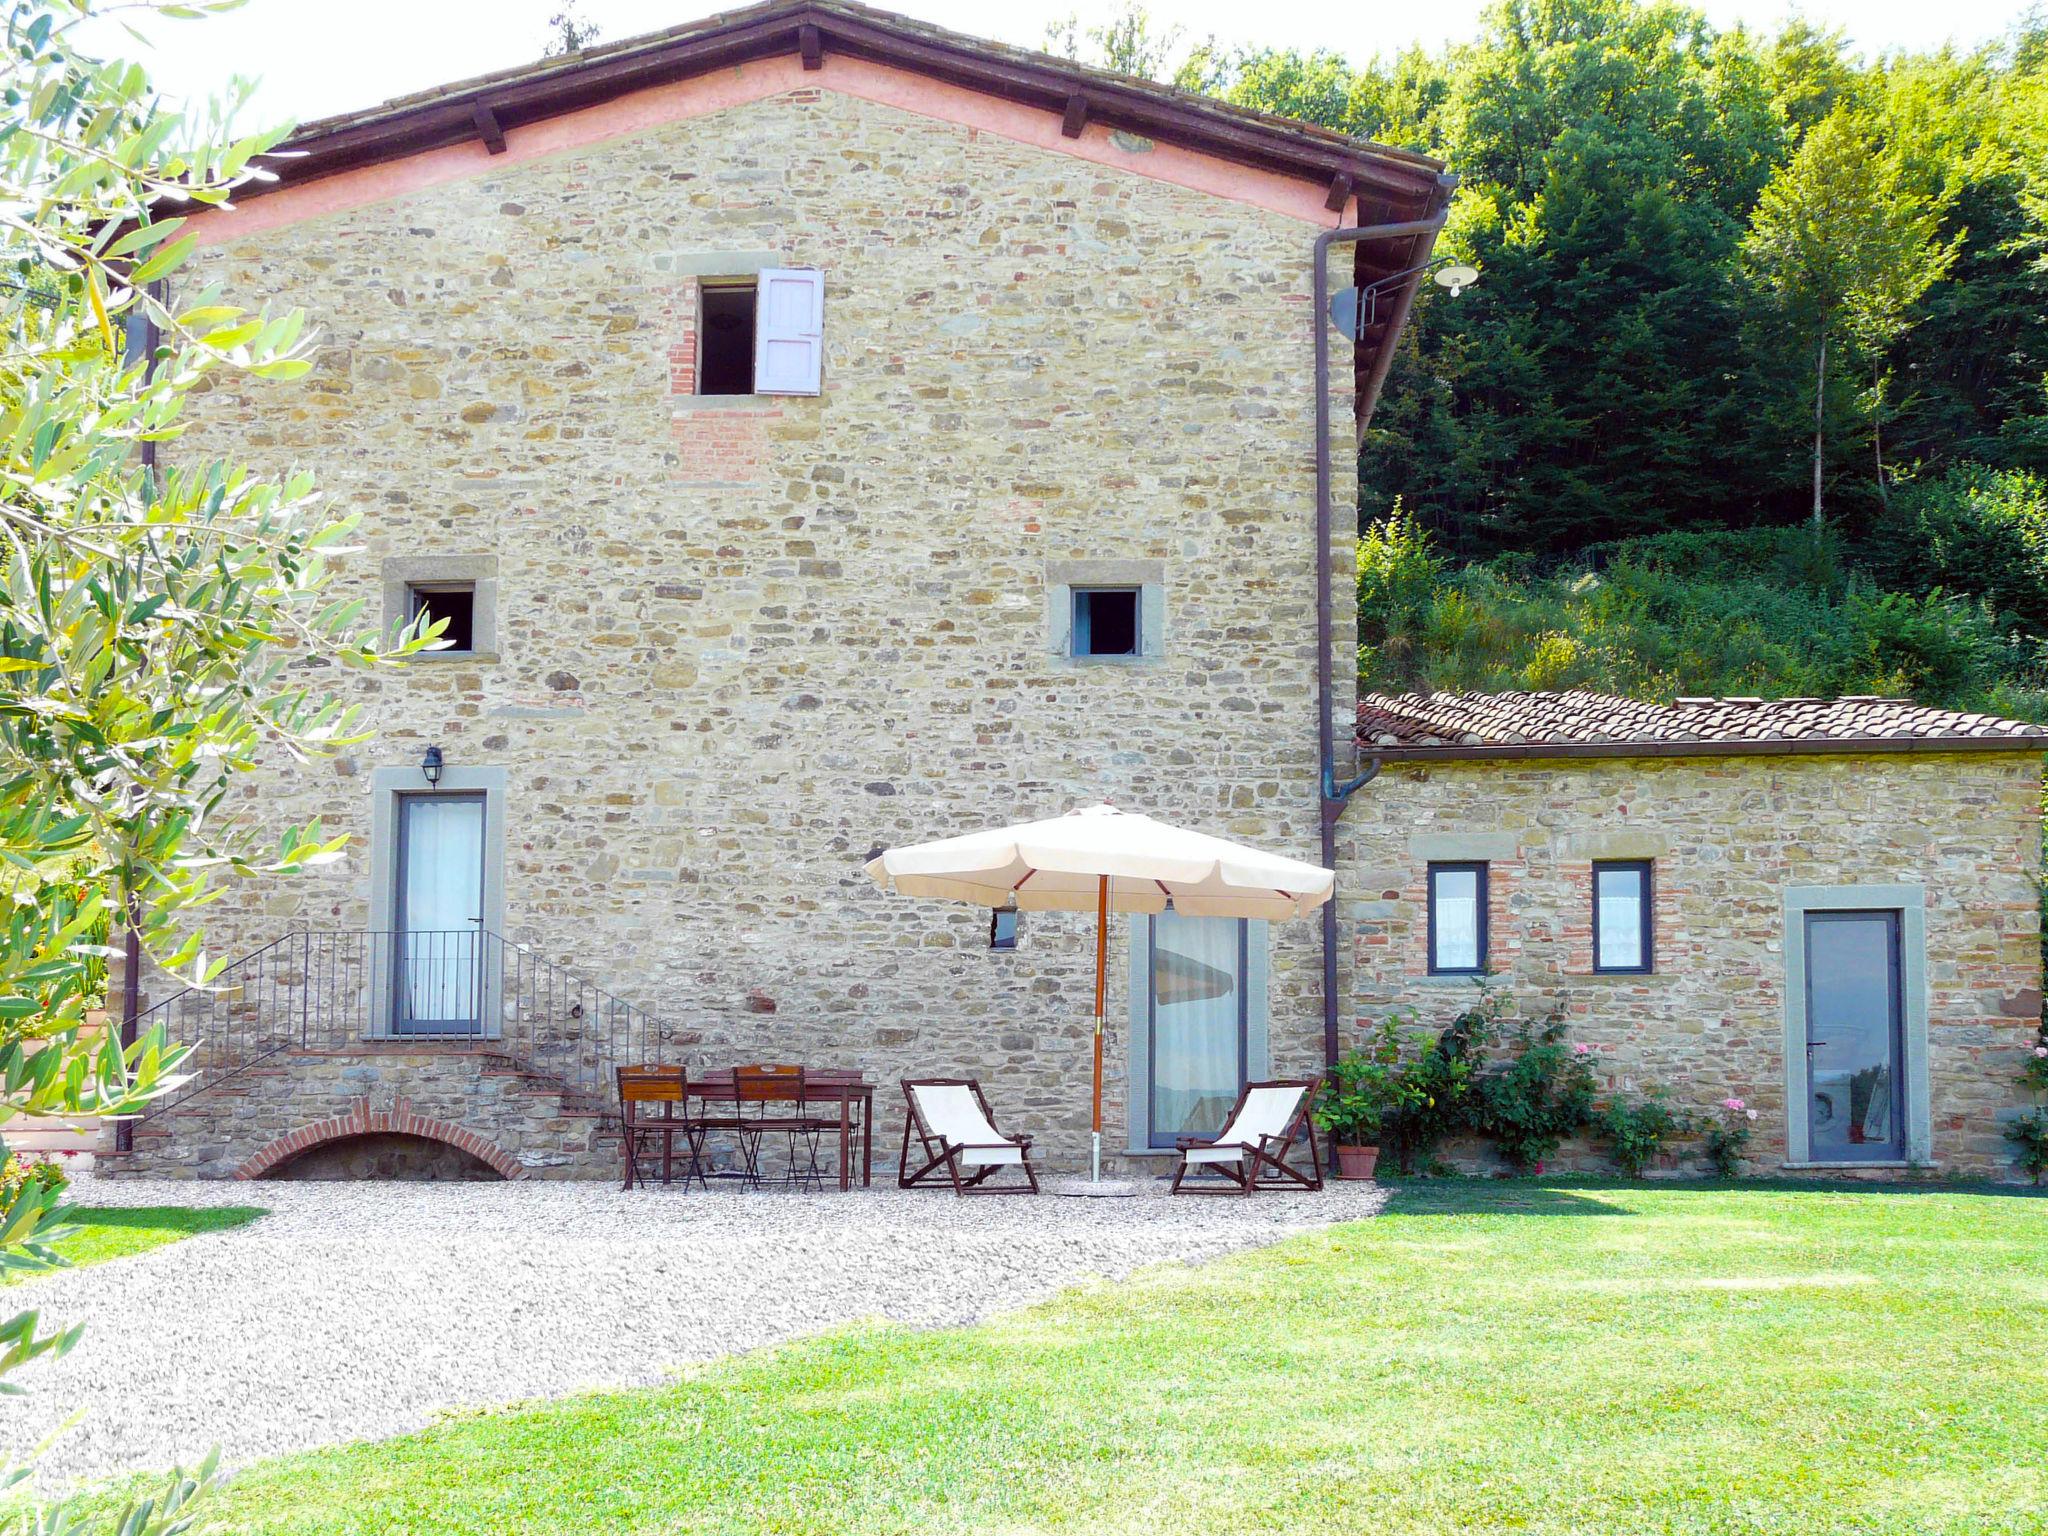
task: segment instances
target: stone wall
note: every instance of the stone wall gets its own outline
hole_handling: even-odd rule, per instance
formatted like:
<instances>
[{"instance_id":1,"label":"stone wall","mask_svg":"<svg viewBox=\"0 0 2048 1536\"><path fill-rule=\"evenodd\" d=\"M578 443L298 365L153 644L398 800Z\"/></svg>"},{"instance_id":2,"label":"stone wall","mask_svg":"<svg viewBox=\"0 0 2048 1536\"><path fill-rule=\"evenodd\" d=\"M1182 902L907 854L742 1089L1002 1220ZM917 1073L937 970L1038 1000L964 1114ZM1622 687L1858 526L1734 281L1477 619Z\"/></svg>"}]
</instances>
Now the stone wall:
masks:
<instances>
[{"instance_id":1,"label":"stone wall","mask_svg":"<svg viewBox=\"0 0 2048 1536\"><path fill-rule=\"evenodd\" d=\"M1425 870L1431 860L1485 859L1490 871L1493 982L1527 1015L1562 1008L1575 1039L1595 1046L1604 1087L1629 1093L1659 1085L1702 1114L1732 1094L1760 1110L1750 1171L1772 1173L1786 1161L1785 887L1908 884L1924 885L1932 1160L1943 1175L2011 1177L2002 1119L2023 1102L2014 1081L2041 1017L2039 759L2019 754L1892 755L1394 764L1353 799L1342 824L1339 892L1356 975L1347 1045L1394 1009L1440 1025L1472 999L1472 981L1428 976ZM1595 975L1591 947L1591 862L1598 857L1655 860L1655 974ZM1567 1148L1567 1163L1600 1166L1591 1148Z\"/></svg>"},{"instance_id":2,"label":"stone wall","mask_svg":"<svg viewBox=\"0 0 2048 1536\"><path fill-rule=\"evenodd\" d=\"M507 770L506 933L679 1026L705 1063L776 1058L902 1074L978 1074L1004 1117L1073 1167L1086 1146L1092 945L1084 918L1031 917L1016 954L988 954L984 914L884 897L859 872L871 849L1108 800L1312 860L1317 853L1310 223L824 89L808 89L226 242L204 253L188 285L305 305L324 334L314 372L293 386L222 381L168 459L243 450L264 469L312 468L334 506L364 519L337 586L376 607L386 560L494 555L496 631L490 659L427 659L402 674L333 681L366 708L375 743L306 769L279 763L248 788L246 813L352 831L358 855L335 869L266 885L210 917L210 948L234 954L294 926L360 928L370 913L371 768L415 764L431 742L456 766ZM823 397L708 401L690 395L697 280L763 257L825 272ZM1157 561L1166 573L1163 655L1082 666L1053 653L1045 591L1055 561ZM1321 1061L1317 928L1276 930L1269 989L1276 1069L1307 1070ZM1110 1142L1123 1143L1122 923L1111 964ZM1340 443L1336 505L1355 501ZM1351 673L1349 625L1339 625L1339 678Z\"/></svg>"},{"instance_id":3,"label":"stone wall","mask_svg":"<svg viewBox=\"0 0 2048 1536\"><path fill-rule=\"evenodd\" d=\"M139 1173L157 1177L260 1178L287 1171L295 1161L326 1148L338 1152L368 1138L412 1137L447 1143L505 1177L568 1178L616 1176L620 1167L616 1134L598 1105L565 1097L558 1082L524 1070L504 1057L471 1047L437 1047L378 1042L332 1051L291 1051L273 1056L138 1124L131 1155L101 1151L100 1169L111 1174Z\"/></svg>"}]
</instances>

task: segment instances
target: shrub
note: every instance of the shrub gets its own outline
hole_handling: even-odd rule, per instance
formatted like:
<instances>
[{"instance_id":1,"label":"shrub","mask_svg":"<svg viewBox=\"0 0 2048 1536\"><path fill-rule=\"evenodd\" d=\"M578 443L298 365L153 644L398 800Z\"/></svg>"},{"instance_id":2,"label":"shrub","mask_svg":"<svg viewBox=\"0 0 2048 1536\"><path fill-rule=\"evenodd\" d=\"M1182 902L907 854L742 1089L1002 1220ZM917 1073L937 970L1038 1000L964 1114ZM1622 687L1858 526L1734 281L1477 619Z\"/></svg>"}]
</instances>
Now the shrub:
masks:
<instances>
[{"instance_id":1,"label":"shrub","mask_svg":"<svg viewBox=\"0 0 2048 1536\"><path fill-rule=\"evenodd\" d=\"M53 1160L24 1159L20 1154L8 1153L0 1164L0 1208L11 1206L17 1195L32 1184L49 1193L61 1191L68 1183L68 1178L59 1164Z\"/></svg>"},{"instance_id":2,"label":"shrub","mask_svg":"<svg viewBox=\"0 0 2048 1536\"><path fill-rule=\"evenodd\" d=\"M2031 1048L2020 1077L2023 1085L2038 1093L2048 1092L2048 1027L2044 1027Z\"/></svg>"},{"instance_id":3,"label":"shrub","mask_svg":"<svg viewBox=\"0 0 2048 1536\"><path fill-rule=\"evenodd\" d=\"M2008 1127L2005 1137L2019 1149L2016 1158L2017 1165L2038 1185L2048 1172L2048 1108L2037 1107Z\"/></svg>"},{"instance_id":4,"label":"shrub","mask_svg":"<svg viewBox=\"0 0 2048 1536\"><path fill-rule=\"evenodd\" d=\"M2021 469L1997 469L1978 463L1963 463L1940 475L1900 486L1863 541L1863 560L1876 582L1900 591L1923 594L1937 588L1983 596L2003 615L2037 634L2048 633L2048 480Z\"/></svg>"},{"instance_id":5,"label":"shrub","mask_svg":"<svg viewBox=\"0 0 2048 1536\"><path fill-rule=\"evenodd\" d=\"M1395 1091L1393 1066L1376 1051L1371 1053L1351 1052L1337 1062L1312 1111L1314 1123L1340 1146L1361 1146L1375 1143Z\"/></svg>"},{"instance_id":6,"label":"shrub","mask_svg":"<svg viewBox=\"0 0 2048 1536\"><path fill-rule=\"evenodd\" d=\"M1495 1141L1502 1157L1520 1169L1538 1171L1565 1139L1587 1125L1592 1118L1596 1089L1587 1046L1568 1046L1564 1040L1565 1026L1555 1014L1540 1025L1522 1021L1512 1038L1515 1055L1506 1063L1482 1074L1477 1081L1474 1128Z\"/></svg>"},{"instance_id":7,"label":"shrub","mask_svg":"<svg viewBox=\"0 0 2048 1536\"><path fill-rule=\"evenodd\" d=\"M1416 1049L1413 1015L1398 1014L1385 1020L1369 1052L1388 1068L1388 1107L1380 1128L1380 1148L1402 1173L1442 1171L1436 1152L1443 1142L1472 1128L1472 1092L1481 1052L1494 1033L1503 1002L1493 994L1485 994L1435 1036L1425 1036Z\"/></svg>"},{"instance_id":8,"label":"shrub","mask_svg":"<svg viewBox=\"0 0 2048 1536\"><path fill-rule=\"evenodd\" d=\"M1719 1113L1707 1127L1705 1139L1707 1159L1717 1173L1724 1177L1734 1177L1740 1174L1757 1115L1741 1098L1731 1097L1720 1102Z\"/></svg>"},{"instance_id":9,"label":"shrub","mask_svg":"<svg viewBox=\"0 0 2048 1536\"><path fill-rule=\"evenodd\" d=\"M1837 534L1797 529L1667 534L1599 546L1581 562L1545 569L1507 557L1456 568L1436 558L1420 526L1403 513L1372 530L1360 543L1360 683L1371 688L1501 689L1578 687L1656 700L1683 693L1781 696L1910 693L1927 703L1959 708L1995 707L2030 717L2044 710L2038 683L2047 670L2041 639L2005 632L1996 616L1997 594L1980 598L1964 580L1945 587L1919 573L1896 588L1875 572L1846 569Z\"/></svg>"},{"instance_id":10,"label":"shrub","mask_svg":"<svg viewBox=\"0 0 2048 1536\"><path fill-rule=\"evenodd\" d=\"M1357 587L1360 645L1360 670L1402 687L1421 680L1418 636L1445 565L1432 550L1427 532L1397 500L1388 518L1366 527L1357 544Z\"/></svg>"},{"instance_id":11,"label":"shrub","mask_svg":"<svg viewBox=\"0 0 2048 1536\"><path fill-rule=\"evenodd\" d=\"M1688 1129L1685 1118L1671 1109L1660 1090L1654 1090L1632 1103L1617 1096L1600 1111L1593 1123L1596 1135L1609 1145L1611 1158L1626 1176L1638 1179L1667 1144Z\"/></svg>"}]
</instances>

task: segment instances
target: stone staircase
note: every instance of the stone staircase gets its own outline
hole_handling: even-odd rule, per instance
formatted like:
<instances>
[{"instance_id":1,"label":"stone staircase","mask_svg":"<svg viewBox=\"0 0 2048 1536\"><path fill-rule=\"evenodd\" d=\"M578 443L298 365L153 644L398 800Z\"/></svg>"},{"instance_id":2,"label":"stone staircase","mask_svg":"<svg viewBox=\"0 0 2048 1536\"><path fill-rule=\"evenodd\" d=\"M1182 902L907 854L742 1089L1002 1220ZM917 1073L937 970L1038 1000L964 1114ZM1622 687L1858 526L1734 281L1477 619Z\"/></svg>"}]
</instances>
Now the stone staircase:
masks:
<instances>
[{"instance_id":1,"label":"stone staircase","mask_svg":"<svg viewBox=\"0 0 2048 1536\"><path fill-rule=\"evenodd\" d=\"M445 996L452 986L473 1010L459 1032L389 1034L392 966L417 966L409 949L418 935L294 933L242 958L205 989L189 989L144 1012L137 1023L192 1048L185 1082L131 1128L128 1148L101 1154L103 1172L182 1177L292 1176L295 1169L339 1177L358 1165L422 1177L473 1174L480 1168L504 1177L612 1177L619 1167L617 1134L610 1108L612 1067L640 1061L672 1060L696 1040L558 966L490 934L465 934L456 969L427 977ZM422 986L415 972L399 971L406 986Z\"/></svg>"}]
</instances>

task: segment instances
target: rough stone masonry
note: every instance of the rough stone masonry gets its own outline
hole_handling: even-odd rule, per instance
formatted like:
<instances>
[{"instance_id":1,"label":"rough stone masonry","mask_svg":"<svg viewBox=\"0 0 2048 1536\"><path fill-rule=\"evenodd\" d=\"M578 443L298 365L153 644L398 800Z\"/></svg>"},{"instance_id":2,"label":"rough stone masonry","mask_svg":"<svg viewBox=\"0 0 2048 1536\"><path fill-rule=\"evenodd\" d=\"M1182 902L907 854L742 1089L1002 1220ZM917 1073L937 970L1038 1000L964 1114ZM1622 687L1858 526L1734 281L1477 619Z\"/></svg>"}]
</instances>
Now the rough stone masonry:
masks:
<instances>
[{"instance_id":1,"label":"rough stone masonry","mask_svg":"<svg viewBox=\"0 0 2048 1536\"><path fill-rule=\"evenodd\" d=\"M430 743L456 768L505 771L504 932L673 1024L694 1063L763 1059L866 1068L887 1087L903 1074L978 1075L1004 1118L1072 1166L1085 1148L1093 948L1083 919L1032 916L1014 955L987 951L984 913L883 896L859 872L873 848L1058 812L1100 798L1307 859L1317 851L1310 251L1316 229L1301 220L833 92L809 89L264 232L208 250L189 284L304 306L324 332L315 372L293 386L222 380L174 454L245 453L267 472L310 466L336 508L363 518L336 587L380 609L388 564L437 557L489 574L493 630L474 657L422 660L400 675L330 680L367 709L373 744L309 769L278 763L249 789L248 811L351 831L356 855L332 871L263 885L211 923L211 947L231 955L294 927L362 928L372 919L372 769L415 767ZM824 272L824 393L816 399L692 396L698 283L765 260ZM1077 561L1143 567L1163 599L1158 654L1094 665L1065 658L1049 589ZM1317 928L1312 921L1273 930L1269 1005L1274 1069L1307 1072L1321 1063ZM1122 923L1113 948L1110 1125L1123 1145ZM210 1136L213 1167L237 1165L256 1148ZM1352 627L1339 620L1337 675L1351 674ZM156 1166L187 1157L175 1135L150 1146ZM347 1090L306 1088L323 1117Z\"/></svg>"}]
</instances>

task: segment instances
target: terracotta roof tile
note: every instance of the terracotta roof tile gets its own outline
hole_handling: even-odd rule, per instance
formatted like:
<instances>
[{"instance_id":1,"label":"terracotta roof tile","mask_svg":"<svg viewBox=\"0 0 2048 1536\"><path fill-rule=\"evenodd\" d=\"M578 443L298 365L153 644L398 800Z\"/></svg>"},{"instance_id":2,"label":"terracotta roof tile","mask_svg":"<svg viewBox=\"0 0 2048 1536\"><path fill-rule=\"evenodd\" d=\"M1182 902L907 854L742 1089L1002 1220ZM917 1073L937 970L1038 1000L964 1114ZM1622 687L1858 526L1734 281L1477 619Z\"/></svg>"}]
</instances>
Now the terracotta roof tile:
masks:
<instances>
[{"instance_id":1,"label":"terracotta roof tile","mask_svg":"<svg viewBox=\"0 0 2048 1536\"><path fill-rule=\"evenodd\" d=\"M1360 701L1356 731L1360 748L1389 757L1499 756L1576 754L1625 755L1632 745L1663 755L1684 755L1688 746L1707 756L1745 750L1888 750L1930 745L2026 751L2048 748L2048 727L1980 714L1935 709L1901 699L1872 696L1779 699L1682 697L1667 705L1576 690L1551 692L1366 695Z\"/></svg>"}]
</instances>

